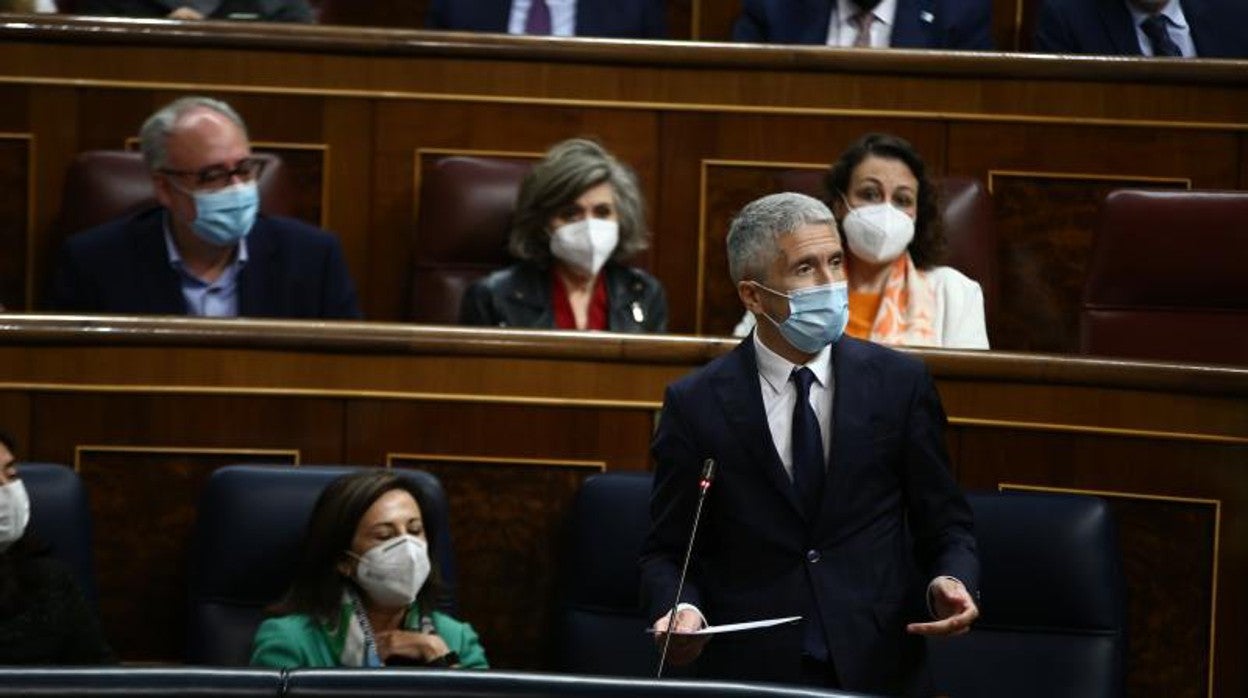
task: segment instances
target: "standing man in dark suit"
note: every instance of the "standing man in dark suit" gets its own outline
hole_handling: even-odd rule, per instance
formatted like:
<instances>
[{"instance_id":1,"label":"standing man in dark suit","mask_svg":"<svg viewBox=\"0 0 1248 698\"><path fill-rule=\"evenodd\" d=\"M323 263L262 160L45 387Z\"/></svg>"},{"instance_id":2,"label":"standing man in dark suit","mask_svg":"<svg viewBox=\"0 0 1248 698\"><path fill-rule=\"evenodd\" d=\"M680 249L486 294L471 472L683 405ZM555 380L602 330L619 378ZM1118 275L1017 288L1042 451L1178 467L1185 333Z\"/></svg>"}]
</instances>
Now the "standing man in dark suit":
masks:
<instances>
[{"instance_id":1,"label":"standing man in dark suit","mask_svg":"<svg viewBox=\"0 0 1248 698\"><path fill-rule=\"evenodd\" d=\"M1168 57L1248 58L1248 4L1242 0L1046 0L1039 11L1033 45L1034 51L1049 53L1128 55Z\"/></svg>"},{"instance_id":2,"label":"standing man in dark suit","mask_svg":"<svg viewBox=\"0 0 1248 698\"><path fill-rule=\"evenodd\" d=\"M728 238L729 267L742 302L757 318L757 330L733 351L668 387L652 450L657 466L651 505L652 527L642 554L643 593L660 639L666 630L697 499L703 461L713 459L718 467L706 502L688 579L677 608L671 660L678 665L700 657L699 673L708 677L803 683L860 691L895 693L923 689L923 636L964 633L979 613L974 598L979 576L970 508L951 477L944 437L945 414L923 362L882 346L842 336L848 315L843 253L831 211L810 196L788 193L764 197L746 206L732 223ZM706 622L717 624L801 615L800 624L718 636L680 636Z\"/></svg>"},{"instance_id":3,"label":"standing man in dark suit","mask_svg":"<svg viewBox=\"0 0 1248 698\"><path fill-rule=\"evenodd\" d=\"M840 47L941 49L991 51L994 47L991 31L991 0L744 0L743 8L734 25L733 40L738 42L823 45Z\"/></svg>"},{"instance_id":4,"label":"standing man in dark suit","mask_svg":"<svg viewBox=\"0 0 1248 698\"><path fill-rule=\"evenodd\" d=\"M360 318L356 294L337 239L328 232L296 220L259 215L257 180L264 161L253 158L244 121L227 103L203 97L185 97L166 106L149 117L140 130L141 149L152 178L155 195L161 206L109 222L68 238L52 285L51 304L55 310L94 313L178 314L219 317L246 316L297 318Z\"/></svg>"},{"instance_id":5,"label":"standing man in dark suit","mask_svg":"<svg viewBox=\"0 0 1248 698\"><path fill-rule=\"evenodd\" d=\"M437 29L539 35L612 38L663 39L667 37L664 0L433 0L426 16L426 28Z\"/></svg>"}]
</instances>

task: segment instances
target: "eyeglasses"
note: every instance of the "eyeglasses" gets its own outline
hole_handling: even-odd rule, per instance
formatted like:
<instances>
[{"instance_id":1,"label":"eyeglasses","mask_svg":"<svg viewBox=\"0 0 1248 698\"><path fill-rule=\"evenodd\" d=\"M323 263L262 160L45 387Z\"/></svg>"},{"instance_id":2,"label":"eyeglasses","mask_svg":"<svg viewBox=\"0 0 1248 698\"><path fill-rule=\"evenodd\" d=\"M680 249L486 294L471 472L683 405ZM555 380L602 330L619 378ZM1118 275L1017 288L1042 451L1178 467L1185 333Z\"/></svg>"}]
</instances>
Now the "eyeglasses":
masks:
<instances>
[{"instance_id":1,"label":"eyeglasses","mask_svg":"<svg viewBox=\"0 0 1248 698\"><path fill-rule=\"evenodd\" d=\"M239 161L232 169L223 165L212 165L196 171L185 171L162 168L158 170L163 174L190 177L194 177L198 188L218 189L225 187L236 177L244 182L249 182L258 178L267 164L266 160L254 157L249 157Z\"/></svg>"}]
</instances>

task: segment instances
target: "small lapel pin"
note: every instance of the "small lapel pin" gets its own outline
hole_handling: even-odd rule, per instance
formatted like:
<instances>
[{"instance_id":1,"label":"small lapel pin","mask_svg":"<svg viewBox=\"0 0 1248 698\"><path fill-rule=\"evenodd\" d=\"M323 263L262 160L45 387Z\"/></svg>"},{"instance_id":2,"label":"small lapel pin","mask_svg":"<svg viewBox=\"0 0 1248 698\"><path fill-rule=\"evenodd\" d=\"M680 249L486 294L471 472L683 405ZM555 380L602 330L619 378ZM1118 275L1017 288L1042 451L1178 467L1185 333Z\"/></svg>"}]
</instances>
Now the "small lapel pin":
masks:
<instances>
[{"instance_id":1,"label":"small lapel pin","mask_svg":"<svg viewBox=\"0 0 1248 698\"><path fill-rule=\"evenodd\" d=\"M930 24L934 22L934 14L929 11L922 11L919 16L921 21L924 23Z\"/></svg>"},{"instance_id":2,"label":"small lapel pin","mask_svg":"<svg viewBox=\"0 0 1248 698\"><path fill-rule=\"evenodd\" d=\"M639 324L643 324L645 317L644 312L638 302L634 301L631 305L631 311L634 321Z\"/></svg>"}]
</instances>

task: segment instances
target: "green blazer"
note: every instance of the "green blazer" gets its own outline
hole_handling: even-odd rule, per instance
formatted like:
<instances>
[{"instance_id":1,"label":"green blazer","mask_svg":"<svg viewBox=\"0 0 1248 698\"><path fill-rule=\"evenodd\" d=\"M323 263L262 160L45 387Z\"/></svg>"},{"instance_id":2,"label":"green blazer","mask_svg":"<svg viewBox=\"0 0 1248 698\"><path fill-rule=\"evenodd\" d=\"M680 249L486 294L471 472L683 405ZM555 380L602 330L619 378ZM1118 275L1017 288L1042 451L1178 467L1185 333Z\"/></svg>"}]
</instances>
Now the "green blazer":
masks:
<instances>
[{"instance_id":1,"label":"green blazer","mask_svg":"<svg viewBox=\"0 0 1248 698\"><path fill-rule=\"evenodd\" d=\"M250 664L256 666L291 669L300 668L330 668L338 666L338 658L331 649L328 635L322 623L304 613L266 619L258 628L254 639ZM484 651L476 633L470 625L435 611L431 617L436 632L446 643L449 649L459 655L462 669L487 669L488 665Z\"/></svg>"}]
</instances>

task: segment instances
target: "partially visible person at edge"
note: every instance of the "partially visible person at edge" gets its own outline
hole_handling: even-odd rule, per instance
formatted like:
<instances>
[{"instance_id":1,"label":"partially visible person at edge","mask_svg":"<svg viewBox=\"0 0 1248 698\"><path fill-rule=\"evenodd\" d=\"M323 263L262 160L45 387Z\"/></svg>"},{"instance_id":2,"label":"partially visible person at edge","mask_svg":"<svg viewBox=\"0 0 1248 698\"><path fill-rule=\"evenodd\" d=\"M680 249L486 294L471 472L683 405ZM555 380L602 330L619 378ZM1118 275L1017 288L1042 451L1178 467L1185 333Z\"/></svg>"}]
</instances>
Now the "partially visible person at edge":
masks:
<instances>
[{"instance_id":1,"label":"partially visible person at edge","mask_svg":"<svg viewBox=\"0 0 1248 698\"><path fill-rule=\"evenodd\" d=\"M376 667L402 665L476 669L488 668L485 653L472 626L437 610L439 579L436 551L430 549L438 537L422 514L429 510L423 493L415 484L391 472L372 470L341 476L329 484L317 500L304 539L301 557L289 590L270 610L276 616L261 623L254 638L251 665L283 668Z\"/></svg>"},{"instance_id":2,"label":"partially visible person at edge","mask_svg":"<svg viewBox=\"0 0 1248 698\"><path fill-rule=\"evenodd\" d=\"M952 267L940 265L946 244L933 183L927 178L925 162L908 142L891 134L867 134L849 147L831 167L825 180L826 197L836 219L842 245L848 252L846 264L849 285L850 319L845 334L887 345L975 349L988 349L983 293L979 284ZM733 333L743 337L753 326L753 316L748 313Z\"/></svg>"},{"instance_id":3,"label":"partially visible person at edge","mask_svg":"<svg viewBox=\"0 0 1248 698\"><path fill-rule=\"evenodd\" d=\"M623 262L647 247L642 197L634 174L599 144L579 137L556 144L525 178L519 191L509 249L520 262L475 282L465 291L460 308L460 323L469 325L609 331L635 333L666 331L667 305L662 283L644 271Z\"/></svg>"},{"instance_id":4,"label":"partially visible person at edge","mask_svg":"<svg viewBox=\"0 0 1248 698\"><path fill-rule=\"evenodd\" d=\"M31 514L30 498L18 471L13 453L16 448L13 439L0 432L0 665L84 665L113 664L115 659L103 636L97 619L69 568L49 554L49 546L28 530Z\"/></svg>"}]
</instances>

